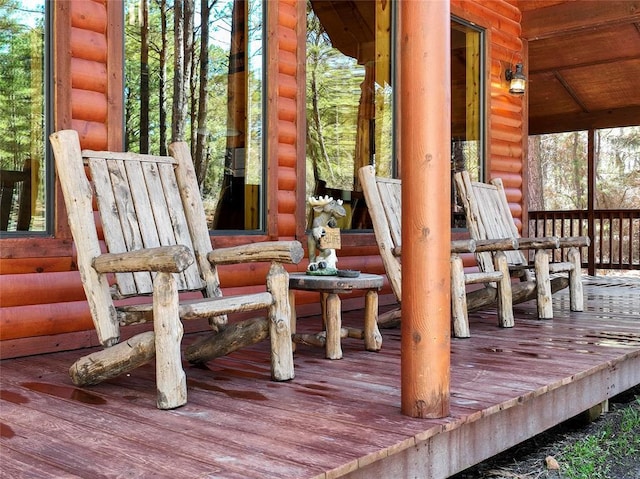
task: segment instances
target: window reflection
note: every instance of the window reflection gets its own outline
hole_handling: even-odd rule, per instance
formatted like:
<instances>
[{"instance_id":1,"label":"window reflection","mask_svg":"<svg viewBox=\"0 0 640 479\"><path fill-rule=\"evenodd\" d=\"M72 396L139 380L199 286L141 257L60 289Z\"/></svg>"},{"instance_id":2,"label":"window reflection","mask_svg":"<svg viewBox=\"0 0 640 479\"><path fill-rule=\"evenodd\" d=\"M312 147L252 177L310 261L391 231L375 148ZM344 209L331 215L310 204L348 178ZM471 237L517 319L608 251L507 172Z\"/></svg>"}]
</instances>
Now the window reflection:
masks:
<instances>
[{"instance_id":1,"label":"window reflection","mask_svg":"<svg viewBox=\"0 0 640 479\"><path fill-rule=\"evenodd\" d=\"M473 180L482 180L482 158L484 154L484 139L483 64L483 36L482 31L459 20L454 19L451 23L451 133L452 137L451 150L452 172L467 170ZM455 191L455 184L452 180L452 227L465 227L465 216L459 199Z\"/></svg>"},{"instance_id":2,"label":"window reflection","mask_svg":"<svg viewBox=\"0 0 640 479\"><path fill-rule=\"evenodd\" d=\"M308 2L307 15L307 196L330 195L337 199L343 199L348 215L338 225L344 229L371 228L357 177L357 170L362 166L374 164L378 175L390 177L392 173L392 93L391 56L392 2L382 0L360 1L344 0L328 1L312 0Z\"/></svg>"},{"instance_id":3,"label":"window reflection","mask_svg":"<svg viewBox=\"0 0 640 479\"><path fill-rule=\"evenodd\" d=\"M46 172L44 134L44 108L45 102L44 63L45 1L25 1L13 0L0 2L0 67L2 71L0 78L0 161L0 232L46 232Z\"/></svg>"},{"instance_id":4,"label":"window reflection","mask_svg":"<svg viewBox=\"0 0 640 479\"><path fill-rule=\"evenodd\" d=\"M177 19L175 4L171 9L163 2L143 2L127 0L126 51L126 148L135 151L165 154L167 145L176 137L189 142L210 230L260 230L264 229L263 152L263 54L264 0L218 0L214 2L195 2L195 12L186 12ZM174 34L176 22L181 22L186 29L190 21L194 34L186 36L183 59L177 69L174 48ZM183 106L179 107L180 93L185 95ZM182 84L176 91L174 84L177 78Z\"/></svg>"}]
</instances>

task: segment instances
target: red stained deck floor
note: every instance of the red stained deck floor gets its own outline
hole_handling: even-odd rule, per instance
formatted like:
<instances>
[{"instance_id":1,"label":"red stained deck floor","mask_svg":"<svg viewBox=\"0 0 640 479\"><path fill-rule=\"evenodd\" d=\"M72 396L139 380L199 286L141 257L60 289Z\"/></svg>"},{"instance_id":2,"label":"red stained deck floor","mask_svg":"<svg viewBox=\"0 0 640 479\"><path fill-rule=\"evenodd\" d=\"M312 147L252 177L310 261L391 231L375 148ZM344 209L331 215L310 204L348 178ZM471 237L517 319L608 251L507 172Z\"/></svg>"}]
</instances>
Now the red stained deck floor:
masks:
<instances>
[{"instance_id":1,"label":"red stained deck floor","mask_svg":"<svg viewBox=\"0 0 640 479\"><path fill-rule=\"evenodd\" d=\"M68 366L81 355L76 351L5 360L0 363L1 387L0 413L1 431L0 448L2 477L83 477L258 478L405 477L447 477L633 386L640 383L640 280L585 278L586 312L569 313L567 292L554 297L555 320L537 321L533 302L515 306L516 327L512 329L499 329L492 311L471 315L471 339L452 340L451 416L440 420L415 420L400 414L400 329L383 329L383 351L365 352L360 341L343 339L344 359L337 361L325 360L321 349L299 345L295 358L296 378L288 383L271 383L266 342L209 363L207 368L186 367L190 399L186 406L169 412L155 409L154 367L150 364L126 375L89 388L74 388L67 374ZM359 311L345 313L345 322L357 324ZM318 322L301 318L298 329ZM194 335L185 337L185 342L194 341Z\"/></svg>"}]
</instances>

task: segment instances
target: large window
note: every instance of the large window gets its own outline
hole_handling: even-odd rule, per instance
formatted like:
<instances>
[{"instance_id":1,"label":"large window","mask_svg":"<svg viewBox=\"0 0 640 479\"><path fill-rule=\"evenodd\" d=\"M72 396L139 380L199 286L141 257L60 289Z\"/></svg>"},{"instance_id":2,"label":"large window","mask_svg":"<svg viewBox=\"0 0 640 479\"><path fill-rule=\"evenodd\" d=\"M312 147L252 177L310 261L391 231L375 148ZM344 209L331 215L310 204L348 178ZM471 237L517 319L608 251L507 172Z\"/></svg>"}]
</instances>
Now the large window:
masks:
<instances>
[{"instance_id":1,"label":"large window","mask_svg":"<svg viewBox=\"0 0 640 479\"><path fill-rule=\"evenodd\" d=\"M45 0L0 0L0 100L0 197L0 231L3 236L23 234L46 233L48 229L48 194L51 190L51 181L45 153L45 77L45 47L46 29Z\"/></svg>"},{"instance_id":2,"label":"large window","mask_svg":"<svg viewBox=\"0 0 640 479\"><path fill-rule=\"evenodd\" d=\"M190 2L179 1L154 2L127 0L125 105L126 111L126 149L143 152L164 153L168 144L175 139L186 140L190 144L210 229L259 231L264 228L263 174L264 104L263 60L264 18L265 3L261 0L218 0L214 2L195 2L195 11L183 10ZM185 39L177 56L175 53L176 37Z\"/></svg>"},{"instance_id":3,"label":"large window","mask_svg":"<svg viewBox=\"0 0 640 479\"><path fill-rule=\"evenodd\" d=\"M451 146L452 172L467 170L473 180L483 180L483 159L485 155L485 138L484 63L484 36L483 31L459 19L452 19L451 24L451 128L452 142ZM452 181L452 223L454 227L463 227L465 223L463 210L456 195L454 183Z\"/></svg>"},{"instance_id":4,"label":"large window","mask_svg":"<svg viewBox=\"0 0 640 479\"><path fill-rule=\"evenodd\" d=\"M362 2L339 1L331 2L310 0L308 4L307 29L307 196L328 195L345 200L347 215L340 225L344 229L370 228L357 179L357 171L362 165L373 164L379 176L393 176L396 170L394 155L392 46L393 28L392 2L377 0ZM467 169L473 178L481 179L483 175L483 159L485 155L485 37L482 29L458 19L451 19L451 143L452 171ZM452 198L453 226L464 226L464 215L454 192Z\"/></svg>"},{"instance_id":5,"label":"large window","mask_svg":"<svg viewBox=\"0 0 640 479\"><path fill-rule=\"evenodd\" d=\"M392 2L377 0L354 2L349 1L321 2L309 0L307 12L307 196L329 195L343 200L347 215L338 226L344 229L369 228L366 209L357 177L358 168L371 164L375 166L378 175L390 177L393 169L393 117L391 55L392 45Z\"/></svg>"}]
</instances>

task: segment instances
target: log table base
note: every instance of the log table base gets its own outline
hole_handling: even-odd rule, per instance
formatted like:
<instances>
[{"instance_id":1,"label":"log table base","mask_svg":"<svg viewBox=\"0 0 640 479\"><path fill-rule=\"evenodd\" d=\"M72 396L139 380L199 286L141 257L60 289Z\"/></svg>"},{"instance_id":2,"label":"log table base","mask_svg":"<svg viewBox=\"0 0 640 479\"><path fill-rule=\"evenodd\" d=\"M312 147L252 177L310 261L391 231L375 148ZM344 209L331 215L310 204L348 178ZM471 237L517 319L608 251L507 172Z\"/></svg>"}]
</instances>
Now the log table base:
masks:
<instances>
[{"instance_id":1,"label":"log table base","mask_svg":"<svg viewBox=\"0 0 640 479\"><path fill-rule=\"evenodd\" d=\"M382 343L382 337L379 331L377 322L378 316L378 291L383 287L383 276L363 273L354 278L334 276L317 276L304 273L291 273L289 280L289 294L291 306L291 329L294 342L307 343L321 346L325 346L327 359L342 359L341 337L363 338L366 350L373 351L380 350ZM323 320L325 329L322 333L314 334L296 334L295 290L316 291L320 293ZM350 293L354 290L366 290L364 321L364 329L342 328L341 317L341 305L339 294Z\"/></svg>"}]
</instances>

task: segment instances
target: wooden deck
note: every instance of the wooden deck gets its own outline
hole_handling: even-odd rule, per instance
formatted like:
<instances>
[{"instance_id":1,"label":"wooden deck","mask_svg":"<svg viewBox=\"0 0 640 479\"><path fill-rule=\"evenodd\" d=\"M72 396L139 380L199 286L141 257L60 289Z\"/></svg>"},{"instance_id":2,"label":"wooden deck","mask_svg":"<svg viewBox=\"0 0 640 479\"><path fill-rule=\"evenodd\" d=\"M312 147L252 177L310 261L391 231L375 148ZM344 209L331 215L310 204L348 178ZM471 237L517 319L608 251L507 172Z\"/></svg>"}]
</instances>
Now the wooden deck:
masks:
<instances>
[{"instance_id":1,"label":"wooden deck","mask_svg":"<svg viewBox=\"0 0 640 479\"><path fill-rule=\"evenodd\" d=\"M452 340L451 416L440 420L415 420L400 414L400 329L384 329L382 352L364 352L361 340L343 340L344 358L336 362L323 359L323 349L299 346L295 357L296 379L287 383L270 382L267 342L209 363L206 369L186 366L190 403L174 411L156 410L153 366L144 366L125 376L88 388L74 388L67 374L68 367L80 354L75 351L1 361L0 444L2 478L38 477L271 478L404 478L445 478L538 433L602 401L640 383L640 280L586 278L586 312L569 313L567 293L554 296L555 320L537 321L533 302L515 307L516 325L514 329L499 329L493 312L471 315L471 339ZM360 310L345 315L345 322L355 321ZM299 329L316 322L300 319Z\"/></svg>"}]
</instances>

